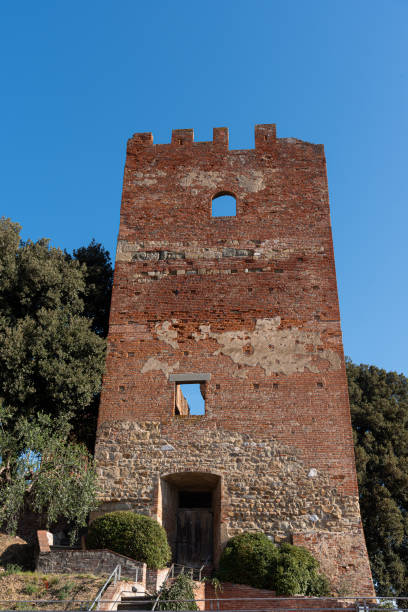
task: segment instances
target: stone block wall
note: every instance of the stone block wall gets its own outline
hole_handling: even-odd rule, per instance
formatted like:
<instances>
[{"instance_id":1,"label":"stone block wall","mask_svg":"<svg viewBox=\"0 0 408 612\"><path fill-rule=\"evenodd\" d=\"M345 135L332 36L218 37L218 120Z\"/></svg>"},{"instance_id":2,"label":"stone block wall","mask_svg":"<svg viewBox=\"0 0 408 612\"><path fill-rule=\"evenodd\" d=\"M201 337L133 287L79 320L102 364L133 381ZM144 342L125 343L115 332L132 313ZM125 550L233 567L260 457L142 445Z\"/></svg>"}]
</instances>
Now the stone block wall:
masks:
<instances>
[{"instance_id":1,"label":"stone block wall","mask_svg":"<svg viewBox=\"0 0 408 612\"><path fill-rule=\"evenodd\" d=\"M107 549L95 550L85 550L70 548L52 546L52 534L43 530L37 531L38 551L36 569L44 573L88 573L109 576L113 571L117 565L121 565L121 572L123 577L131 578L146 587L146 564L138 562L130 558ZM150 575L149 581L154 580Z\"/></svg>"},{"instance_id":2,"label":"stone block wall","mask_svg":"<svg viewBox=\"0 0 408 612\"><path fill-rule=\"evenodd\" d=\"M263 530L276 540L292 539L294 533L306 534L305 544L325 556L313 539L333 533L335 567L329 577L336 586L342 574L339 550L348 550L349 560L345 571L359 592L374 593L361 527L331 231L324 147L291 138L277 139L275 125L263 125L255 127L255 149L229 151L227 128L214 128L213 142L194 142L192 130L174 130L171 143L155 145L151 134L136 134L128 141L105 373L98 424L96 451L102 505L100 511L128 508L153 516L166 525L171 523L163 504L165 484L178 474L197 474L203 484L208 474L219 480L213 496L215 561L228 537L243 530ZM177 381L195 379L205 396L205 415L175 414ZM212 198L227 193L236 197L237 216L212 217Z\"/></svg>"}]
</instances>

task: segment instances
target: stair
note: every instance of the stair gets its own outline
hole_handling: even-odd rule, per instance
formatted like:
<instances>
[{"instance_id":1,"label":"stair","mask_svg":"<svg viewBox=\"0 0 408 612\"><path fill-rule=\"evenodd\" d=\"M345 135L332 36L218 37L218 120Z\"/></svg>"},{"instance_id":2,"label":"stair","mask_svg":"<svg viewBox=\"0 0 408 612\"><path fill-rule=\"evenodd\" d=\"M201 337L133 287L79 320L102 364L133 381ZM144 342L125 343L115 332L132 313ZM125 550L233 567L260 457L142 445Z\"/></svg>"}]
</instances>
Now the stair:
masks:
<instances>
[{"instance_id":1,"label":"stair","mask_svg":"<svg viewBox=\"0 0 408 612\"><path fill-rule=\"evenodd\" d=\"M125 595L127 596L122 596L121 600L117 607L117 610L133 610L138 611L147 610L151 610L153 606L154 600L151 596L143 595L138 596L136 595Z\"/></svg>"}]
</instances>

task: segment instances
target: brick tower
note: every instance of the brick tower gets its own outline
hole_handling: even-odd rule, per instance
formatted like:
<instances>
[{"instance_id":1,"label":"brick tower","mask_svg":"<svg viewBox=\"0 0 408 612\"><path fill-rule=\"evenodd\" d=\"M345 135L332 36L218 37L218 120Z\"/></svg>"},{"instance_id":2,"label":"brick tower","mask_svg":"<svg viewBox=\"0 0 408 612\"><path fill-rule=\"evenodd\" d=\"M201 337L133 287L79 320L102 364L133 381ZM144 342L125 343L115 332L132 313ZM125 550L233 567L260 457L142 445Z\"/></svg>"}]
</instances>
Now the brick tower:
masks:
<instances>
[{"instance_id":1,"label":"brick tower","mask_svg":"<svg viewBox=\"0 0 408 612\"><path fill-rule=\"evenodd\" d=\"M227 539L244 530L262 530L277 542L286 540L309 548L335 587L354 593L372 595L373 589L360 517L330 222L324 147L291 138L277 139L274 125L257 125L254 150L229 150L227 128L215 128L212 142L193 142L193 130L174 130L171 143L154 145L151 133L136 134L128 141L108 343L108 354L99 416L96 451L103 512L127 508L155 517L165 526L176 562L200 565L207 558L216 563ZM182 390L185 384L198 386L205 401L204 414L191 414ZM227 193L236 199L236 216L212 217L212 201Z\"/></svg>"}]
</instances>

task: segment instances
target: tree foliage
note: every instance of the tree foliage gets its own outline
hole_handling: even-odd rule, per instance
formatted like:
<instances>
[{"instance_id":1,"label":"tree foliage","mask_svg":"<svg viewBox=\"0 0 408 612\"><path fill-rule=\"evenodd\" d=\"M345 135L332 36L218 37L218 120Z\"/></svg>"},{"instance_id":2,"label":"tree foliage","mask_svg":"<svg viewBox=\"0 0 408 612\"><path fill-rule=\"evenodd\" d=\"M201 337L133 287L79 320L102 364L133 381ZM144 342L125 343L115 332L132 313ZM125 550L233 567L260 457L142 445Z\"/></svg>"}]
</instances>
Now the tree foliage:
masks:
<instances>
[{"instance_id":1,"label":"tree foliage","mask_svg":"<svg viewBox=\"0 0 408 612\"><path fill-rule=\"evenodd\" d=\"M103 337L107 337L113 277L113 271L109 252L100 244L93 239L87 247L82 247L73 251L73 256L75 260L86 266L85 273L85 290L83 295L84 305L84 313L91 321L91 329Z\"/></svg>"},{"instance_id":2,"label":"tree foliage","mask_svg":"<svg viewBox=\"0 0 408 612\"><path fill-rule=\"evenodd\" d=\"M373 366L355 365L349 359L346 364L348 379L351 411L355 442L356 463L359 487L361 512L368 552L377 593L384 596L408 596L408 380L404 375L386 371Z\"/></svg>"},{"instance_id":3,"label":"tree foliage","mask_svg":"<svg viewBox=\"0 0 408 612\"><path fill-rule=\"evenodd\" d=\"M105 342L91 329L92 321L86 314L83 296L87 293L86 278L86 266L69 257L59 249L51 248L47 240L20 242L20 226L4 218L0 222L0 395L5 405L14 407L16 417L28 417L40 412L54 416L84 414L99 392L104 364Z\"/></svg>"},{"instance_id":4,"label":"tree foliage","mask_svg":"<svg viewBox=\"0 0 408 612\"><path fill-rule=\"evenodd\" d=\"M91 448L95 429L95 418L104 365L105 349L101 300L100 295L110 291L102 288L103 282L109 288L109 254L94 242L86 248L79 249L74 259L59 249L51 248L47 239L23 242L20 238L21 226L1 217L0 222L0 445L0 519L11 531L15 528L19 515L27 504L34 511L45 514L48 524L61 517L77 526L82 525L95 500L95 484L91 458L79 441L85 440ZM93 323L92 294L96 294L94 312L101 322ZM96 278L100 285L96 291Z\"/></svg>"},{"instance_id":5,"label":"tree foliage","mask_svg":"<svg viewBox=\"0 0 408 612\"><path fill-rule=\"evenodd\" d=\"M85 526L87 517L90 511L96 508L96 476L93 466L93 459L84 445L67 441L70 427L65 416L57 419L40 413L34 418L16 417L16 411L0 405L0 525L4 526L8 532L15 532L19 518L25 507L29 506L34 512L43 516L46 527L62 518L72 527L71 534L73 540L79 527Z\"/></svg>"}]
</instances>

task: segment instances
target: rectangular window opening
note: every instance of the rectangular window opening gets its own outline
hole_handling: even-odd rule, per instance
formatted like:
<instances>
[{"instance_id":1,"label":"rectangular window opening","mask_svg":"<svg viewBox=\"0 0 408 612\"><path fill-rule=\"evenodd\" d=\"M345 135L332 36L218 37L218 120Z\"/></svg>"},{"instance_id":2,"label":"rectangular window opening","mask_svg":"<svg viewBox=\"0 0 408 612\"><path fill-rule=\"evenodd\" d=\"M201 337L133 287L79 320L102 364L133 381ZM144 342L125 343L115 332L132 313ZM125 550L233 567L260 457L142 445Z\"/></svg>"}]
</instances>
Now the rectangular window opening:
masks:
<instances>
[{"instance_id":1,"label":"rectangular window opening","mask_svg":"<svg viewBox=\"0 0 408 612\"><path fill-rule=\"evenodd\" d=\"M193 416L205 415L205 382L196 382L180 383L176 382L175 387L175 415L186 416L192 415Z\"/></svg>"}]
</instances>

